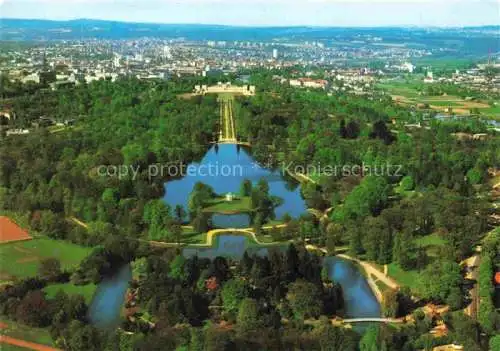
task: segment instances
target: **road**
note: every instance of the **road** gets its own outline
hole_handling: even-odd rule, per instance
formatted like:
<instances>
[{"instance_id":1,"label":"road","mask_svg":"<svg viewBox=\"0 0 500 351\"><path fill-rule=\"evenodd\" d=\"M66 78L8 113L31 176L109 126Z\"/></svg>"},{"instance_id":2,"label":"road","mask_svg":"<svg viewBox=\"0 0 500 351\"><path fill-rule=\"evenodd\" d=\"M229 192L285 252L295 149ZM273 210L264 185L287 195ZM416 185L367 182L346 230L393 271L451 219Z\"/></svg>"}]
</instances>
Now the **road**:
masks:
<instances>
[{"instance_id":1,"label":"road","mask_svg":"<svg viewBox=\"0 0 500 351\"><path fill-rule=\"evenodd\" d=\"M5 343L3 344L8 344L19 347L33 350L42 351L62 351L62 350L45 345L40 344L19 339L4 335L0 335L0 344ZM8 328L6 324L0 322L0 329ZM1 345L0 349L2 349Z\"/></svg>"}]
</instances>

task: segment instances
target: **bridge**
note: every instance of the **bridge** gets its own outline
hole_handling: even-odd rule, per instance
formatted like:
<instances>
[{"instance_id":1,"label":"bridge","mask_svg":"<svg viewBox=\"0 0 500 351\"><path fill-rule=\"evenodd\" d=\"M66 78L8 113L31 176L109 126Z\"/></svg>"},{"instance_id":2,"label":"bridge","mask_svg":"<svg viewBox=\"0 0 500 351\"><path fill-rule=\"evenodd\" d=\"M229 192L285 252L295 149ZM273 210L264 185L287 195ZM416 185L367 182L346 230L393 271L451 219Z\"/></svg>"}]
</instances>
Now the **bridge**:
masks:
<instances>
[{"instance_id":1,"label":"bridge","mask_svg":"<svg viewBox=\"0 0 500 351\"><path fill-rule=\"evenodd\" d=\"M343 319L342 322L345 323L356 323L367 322L388 323L403 323L403 319L399 318L350 318L346 319Z\"/></svg>"}]
</instances>

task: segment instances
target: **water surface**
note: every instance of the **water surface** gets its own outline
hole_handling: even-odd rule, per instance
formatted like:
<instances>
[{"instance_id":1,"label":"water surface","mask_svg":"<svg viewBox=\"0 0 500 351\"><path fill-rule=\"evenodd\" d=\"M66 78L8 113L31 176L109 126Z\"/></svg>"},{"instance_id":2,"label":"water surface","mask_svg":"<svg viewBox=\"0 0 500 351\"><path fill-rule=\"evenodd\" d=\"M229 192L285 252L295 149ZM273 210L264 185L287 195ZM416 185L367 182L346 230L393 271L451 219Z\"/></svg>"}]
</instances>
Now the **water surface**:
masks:
<instances>
[{"instance_id":1,"label":"water surface","mask_svg":"<svg viewBox=\"0 0 500 351\"><path fill-rule=\"evenodd\" d=\"M211 147L200 162L191 164L186 170L183 178L170 181L165 184L165 191L164 200L173 208L177 205L182 205L187 210L189 196L197 182L201 182L210 185L216 193L221 195L230 192L237 194L244 179L249 179L254 185L262 178L266 179L269 185L269 193L282 199L282 204L275 209L276 218L281 219L285 213L295 218L306 212L306 204L300 193L300 188L298 183L292 180L287 181L281 172L268 170L254 161L245 148L230 144L222 144ZM249 227L249 215L233 215L217 214L212 217L213 226L221 228L228 228Z\"/></svg>"},{"instance_id":2,"label":"water surface","mask_svg":"<svg viewBox=\"0 0 500 351\"><path fill-rule=\"evenodd\" d=\"M100 283L92 300L89 310L89 319L96 327L105 328L113 328L119 326L120 322L120 313L124 302L127 289L132 278L132 273L130 265L126 265L119 270L116 274L109 278L104 280Z\"/></svg>"}]
</instances>

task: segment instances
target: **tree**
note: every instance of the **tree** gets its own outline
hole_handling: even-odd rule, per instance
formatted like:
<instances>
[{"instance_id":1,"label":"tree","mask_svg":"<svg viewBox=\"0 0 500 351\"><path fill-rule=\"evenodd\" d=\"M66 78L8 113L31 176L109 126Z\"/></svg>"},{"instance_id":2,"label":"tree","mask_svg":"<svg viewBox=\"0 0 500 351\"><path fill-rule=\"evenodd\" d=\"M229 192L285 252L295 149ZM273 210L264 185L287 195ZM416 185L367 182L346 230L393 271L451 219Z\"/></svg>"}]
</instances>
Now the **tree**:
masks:
<instances>
[{"instance_id":1,"label":"tree","mask_svg":"<svg viewBox=\"0 0 500 351\"><path fill-rule=\"evenodd\" d=\"M382 139L386 145L391 144L395 139L387 127L387 126L384 121L378 121L374 123L373 128L370 134L370 138L375 138Z\"/></svg>"},{"instance_id":2,"label":"tree","mask_svg":"<svg viewBox=\"0 0 500 351\"><path fill-rule=\"evenodd\" d=\"M185 216L186 218L186 211L185 211L183 206L178 204L179 205L176 205L174 210L175 216L177 223L182 224L184 221Z\"/></svg>"},{"instance_id":3,"label":"tree","mask_svg":"<svg viewBox=\"0 0 500 351\"><path fill-rule=\"evenodd\" d=\"M445 302L453 289L460 289L463 280L460 267L456 262L444 260L444 261L437 260L430 264L421 275L421 282L422 290L421 292L424 298L432 299Z\"/></svg>"},{"instance_id":4,"label":"tree","mask_svg":"<svg viewBox=\"0 0 500 351\"><path fill-rule=\"evenodd\" d=\"M375 326L370 326L361 339L359 343L359 350L362 351L381 351L381 350L378 339L379 337L379 328Z\"/></svg>"},{"instance_id":5,"label":"tree","mask_svg":"<svg viewBox=\"0 0 500 351\"><path fill-rule=\"evenodd\" d=\"M360 132L360 128L357 122L355 121L351 121L346 125L345 130L345 137L349 139L355 139L358 137Z\"/></svg>"},{"instance_id":6,"label":"tree","mask_svg":"<svg viewBox=\"0 0 500 351\"><path fill-rule=\"evenodd\" d=\"M392 255L393 260L401 266L404 270L408 270L414 267L412 257L415 252L413 235L411 234L411 230L406 229L396 233L394 237L394 241Z\"/></svg>"},{"instance_id":7,"label":"tree","mask_svg":"<svg viewBox=\"0 0 500 351\"><path fill-rule=\"evenodd\" d=\"M500 350L500 335L496 335L492 337L491 337L489 341L489 350L493 351L498 350Z\"/></svg>"},{"instance_id":8,"label":"tree","mask_svg":"<svg viewBox=\"0 0 500 351\"><path fill-rule=\"evenodd\" d=\"M341 328L332 326L328 320L322 320L320 325L313 331L312 335L315 339L319 341L321 351L353 351L357 350L357 341L356 334L345 330Z\"/></svg>"},{"instance_id":9,"label":"tree","mask_svg":"<svg viewBox=\"0 0 500 351\"><path fill-rule=\"evenodd\" d=\"M96 351L101 350L100 340L98 331L94 328L79 321L72 321L69 326L69 327L65 333L65 339L67 340L67 344L65 348L72 351L83 350Z\"/></svg>"},{"instance_id":10,"label":"tree","mask_svg":"<svg viewBox=\"0 0 500 351\"><path fill-rule=\"evenodd\" d=\"M61 265L59 259L55 258L46 258L41 261L38 269L39 275L42 279L45 279L49 281L53 281L57 279L61 274Z\"/></svg>"},{"instance_id":11,"label":"tree","mask_svg":"<svg viewBox=\"0 0 500 351\"><path fill-rule=\"evenodd\" d=\"M250 180L246 179L244 179L241 185L240 190L240 196L243 197L247 197L251 195L252 191L252 184Z\"/></svg>"},{"instance_id":12,"label":"tree","mask_svg":"<svg viewBox=\"0 0 500 351\"><path fill-rule=\"evenodd\" d=\"M177 255L174 259L170 264L169 269L169 276L172 278L177 279L183 281L186 279L187 275L185 269L186 259L181 255Z\"/></svg>"},{"instance_id":13,"label":"tree","mask_svg":"<svg viewBox=\"0 0 500 351\"><path fill-rule=\"evenodd\" d=\"M410 191L414 189L414 181L412 177L408 175L408 176L403 177L400 183L402 190L406 191Z\"/></svg>"},{"instance_id":14,"label":"tree","mask_svg":"<svg viewBox=\"0 0 500 351\"><path fill-rule=\"evenodd\" d=\"M391 317L393 318L397 316L399 309L399 295L397 291L391 289L387 289L383 294L383 312L386 317Z\"/></svg>"},{"instance_id":15,"label":"tree","mask_svg":"<svg viewBox=\"0 0 500 351\"><path fill-rule=\"evenodd\" d=\"M190 333L189 351L202 351L204 350L203 345L204 347L203 338L203 334L201 330L197 328L193 327L191 327L190 329L189 327Z\"/></svg>"},{"instance_id":16,"label":"tree","mask_svg":"<svg viewBox=\"0 0 500 351\"><path fill-rule=\"evenodd\" d=\"M296 318L299 319L316 318L323 312L323 304L321 296L321 292L317 285L307 281L300 279L289 285L289 288L286 297L293 311Z\"/></svg>"},{"instance_id":17,"label":"tree","mask_svg":"<svg viewBox=\"0 0 500 351\"><path fill-rule=\"evenodd\" d=\"M197 182L194 186L192 191L190 194L188 201L188 208L191 219L194 219L199 213L203 207L205 207L206 202L214 196L214 192L212 188L208 185L201 182Z\"/></svg>"},{"instance_id":18,"label":"tree","mask_svg":"<svg viewBox=\"0 0 500 351\"><path fill-rule=\"evenodd\" d=\"M257 189L262 193L267 195L269 192L269 185L266 179L264 178L260 178L257 184Z\"/></svg>"},{"instance_id":19,"label":"tree","mask_svg":"<svg viewBox=\"0 0 500 351\"><path fill-rule=\"evenodd\" d=\"M144 222L148 225L148 234L151 240L158 240L164 238L167 234L169 225L171 221L170 210L169 206L165 204L164 200L158 199L149 201L144 207L143 218Z\"/></svg>"},{"instance_id":20,"label":"tree","mask_svg":"<svg viewBox=\"0 0 500 351\"><path fill-rule=\"evenodd\" d=\"M334 220L346 221L348 219L354 219L367 216L371 214L375 215L379 214L387 202L389 189L389 186L385 178L376 176L368 176L363 179L363 181L345 198L344 205L338 207L333 211L332 218Z\"/></svg>"},{"instance_id":21,"label":"tree","mask_svg":"<svg viewBox=\"0 0 500 351\"><path fill-rule=\"evenodd\" d=\"M230 279L223 285L221 294L223 302L224 310L230 313L236 313L238 310L240 304L245 298L249 296L249 291L248 286L246 282L240 279Z\"/></svg>"},{"instance_id":22,"label":"tree","mask_svg":"<svg viewBox=\"0 0 500 351\"><path fill-rule=\"evenodd\" d=\"M26 324L30 326L37 327L47 327L50 321L49 310L49 304L45 298L44 293L40 290L36 290L34 291L29 291L23 298L17 307L16 312L16 317L21 323Z\"/></svg>"},{"instance_id":23,"label":"tree","mask_svg":"<svg viewBox=\"0 0 500 351\"><path fill-rule=\"evenodd\" d=\"M170 227L170 232L172 235L172 236L176 243L180 245L180 244L182 240L183 231L181 226L179 224L175 224Z\"/></svg>"},{"instance_id":24,"label":"tree","mask_svg":"<svg viewBox=\"0 0 500 351\"><path fill-rule=\"evenodd\" d=\"M237 327L239 331L243 333L255 330L259 328L261 324L259 317L259 308L256 300L249 298L244 298L240 304L237 317Z\"/></svg>"}]
</instances>

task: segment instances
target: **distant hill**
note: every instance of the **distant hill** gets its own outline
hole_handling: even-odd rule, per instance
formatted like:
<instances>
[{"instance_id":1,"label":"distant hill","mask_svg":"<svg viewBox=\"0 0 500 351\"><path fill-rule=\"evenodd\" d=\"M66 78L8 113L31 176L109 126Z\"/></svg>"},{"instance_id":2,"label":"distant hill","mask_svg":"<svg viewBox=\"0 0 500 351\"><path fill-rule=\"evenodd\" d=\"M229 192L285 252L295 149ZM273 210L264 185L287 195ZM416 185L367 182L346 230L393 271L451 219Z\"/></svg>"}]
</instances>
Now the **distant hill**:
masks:
<instances>
[{"instance_id":1,"label":"distant hill","mask_svg":"<svg viewBox=\"0 0 500 351\"><path fill-rule=\"evenodd\" d=\"M500 26L492 26L461 28L379 27L374 28L310 27L305 26L291 27L243 27L216 25L184 24L135 23L87 19L81 19L65 21L58 21L27 19L0 19L0 40L20 41L97 39L129 39L145 37L172 38L182 37L191 40L224 40L253 41L293 39L300 40L343 41L355 41L360 44L369 45L373 42L366 41L368 36L383 38L383 43L403 43L408 46L436 48L442 47L451 48L463 53L480 54L496 53L500 52Z\"/></svg>"}]
</instances>

